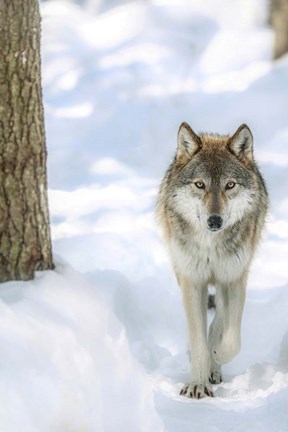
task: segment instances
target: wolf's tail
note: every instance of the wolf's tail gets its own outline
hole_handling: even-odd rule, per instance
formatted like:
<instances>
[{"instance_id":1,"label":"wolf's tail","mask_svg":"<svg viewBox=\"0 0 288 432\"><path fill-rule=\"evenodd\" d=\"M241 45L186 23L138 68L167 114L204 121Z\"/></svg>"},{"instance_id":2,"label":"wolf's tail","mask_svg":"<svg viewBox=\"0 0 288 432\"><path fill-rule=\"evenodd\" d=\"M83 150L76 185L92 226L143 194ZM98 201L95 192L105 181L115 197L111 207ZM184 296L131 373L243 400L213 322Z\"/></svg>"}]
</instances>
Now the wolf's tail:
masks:
<instances>
[{"instance_id":1,"label":"wolf's tail","mask_svg":"<svg viewBox=\"0 0 288 432\"><path fill-rule=\"evenodd\" d=\"M215 294L209 294L208 297L208 301L207 303L208 309L214 309L212 308L216 309Z\"/></svg>"}]
</instances>

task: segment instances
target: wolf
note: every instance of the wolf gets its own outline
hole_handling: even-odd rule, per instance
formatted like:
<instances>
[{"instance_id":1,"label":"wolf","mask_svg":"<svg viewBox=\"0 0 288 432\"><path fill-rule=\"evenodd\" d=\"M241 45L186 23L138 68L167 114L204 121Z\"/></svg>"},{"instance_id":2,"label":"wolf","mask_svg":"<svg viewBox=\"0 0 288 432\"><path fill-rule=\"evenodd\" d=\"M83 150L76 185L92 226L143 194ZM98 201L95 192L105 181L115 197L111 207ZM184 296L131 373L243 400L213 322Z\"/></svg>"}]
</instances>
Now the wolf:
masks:
<instances>
[{"instance_id":1,"label":"wolf","mask_svg":"<svg viewBox=\"0 0 288 432\"><path fill-rule=\"evenodd\" d=\"M183 387L180 394L192 398L214 397L212 385L222 382L221 365L231 361L240 350L241 338L241 322L249 268L263 229L268 206L268 196L266 186L255 161L253 153L253 136L248 126L244 124L240 126L233 136L202 133L197 135L185 121L179 128L176 154L162 181L158 195L156 210L157 219L162 229L177 280L182 292L183 302L188 324L191 369L190 374L190 382ZM216 311L207 336L207 298L209 285L216 288Z\"/></svg>"}]
</instances>

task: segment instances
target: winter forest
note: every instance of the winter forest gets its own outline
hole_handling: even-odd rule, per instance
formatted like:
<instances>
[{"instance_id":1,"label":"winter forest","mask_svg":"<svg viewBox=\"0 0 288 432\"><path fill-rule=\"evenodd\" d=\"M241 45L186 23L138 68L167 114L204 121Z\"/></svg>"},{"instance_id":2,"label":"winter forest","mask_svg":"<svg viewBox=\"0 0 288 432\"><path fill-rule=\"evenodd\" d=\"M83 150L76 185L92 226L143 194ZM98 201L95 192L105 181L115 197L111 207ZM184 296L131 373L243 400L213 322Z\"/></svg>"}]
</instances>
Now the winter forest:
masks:
<instances>
[{"instance_id":1,"label":"winter forest","mask_svg":"<svg viewBox=\"0 0 288 432\"><path fill-rule=\"evenodd\" d=\"M47 156L48 214L45 191L40 196L34 186L45 174L45 147L38 152L32 144L26 157L18 145L27 136L28 142L44 133L41 127L42 110L33 121L36 105L30 104L23 134L17 134L17 124L24 120L20 110L15 118L13 112L20 107L27 91L20 76L6 99L5 85L10 88L10 66L27 67L28 55L20 58L15 47L14 27L8 44L0 25L0 48L9 68L0 66L1 147L0 264L0 432L244 432L288 432L288 170L288 2L282 0L177 0L41 0L40 4L41 26L41 72ZM254 136L254 154L268 187L270 205L262 240L250 269L242 325L242 344L240 354L223 367L223 383L213 386L214 396L195 401L180 395L180 389L190 379L187 328L180 290L155 220L156 197L160 182L175 153L178 128L184 120L195 130L232 135L243 122L249 126ZM32 57L36 44L35 9L28 10L29 0L23 8L23 23L29 25ZM13 253L13 244L22 223L24 231L20 244L28 243L29 259L17 269L28 252ZM19 165L24 185L20 193L9 172ZM33 186L24 212L12 203L26 196L29 185ZM3 28L3 17L10 1L4 0L0 8L0 20ZM49 247L49 234L45 231L50 216L53 259ZM29 159L33 152L39 168L32 170ZM37 89L30 99L39 98L41 86L36 74ZM29 218L29 209L39 209L40 217ZM9 129L12 123L15 143L9 143ZM13 92L18 93L16 105L12 107ZM22 0L11 0L11 5L24 4ZM208 310L208 321L212 321L213 311ZM2 204L6 199L9 209ZM48 240L43 243L42 233Z\"/></svg>"}]
</instances>

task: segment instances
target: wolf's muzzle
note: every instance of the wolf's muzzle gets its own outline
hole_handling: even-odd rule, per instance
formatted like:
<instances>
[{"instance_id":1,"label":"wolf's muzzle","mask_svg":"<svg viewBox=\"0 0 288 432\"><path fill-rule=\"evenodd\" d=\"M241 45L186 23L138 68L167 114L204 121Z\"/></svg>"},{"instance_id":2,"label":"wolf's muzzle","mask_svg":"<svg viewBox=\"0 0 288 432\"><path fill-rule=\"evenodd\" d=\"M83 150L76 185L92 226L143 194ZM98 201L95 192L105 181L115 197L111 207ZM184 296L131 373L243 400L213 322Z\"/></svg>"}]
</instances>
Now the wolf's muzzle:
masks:
<instances>
[{"instance_id":1,"label":"wolf's muzzle","mask_svg":"<svg viewBox=\"0 0 288 432\"><path fill-rule=\"evenodd\" d=\"M223 219L220 216L216 215L212 215L208 218L207 222L209 229L213 231L217 231L221 228L223 223Z\"/></svg>"}]
</instances>

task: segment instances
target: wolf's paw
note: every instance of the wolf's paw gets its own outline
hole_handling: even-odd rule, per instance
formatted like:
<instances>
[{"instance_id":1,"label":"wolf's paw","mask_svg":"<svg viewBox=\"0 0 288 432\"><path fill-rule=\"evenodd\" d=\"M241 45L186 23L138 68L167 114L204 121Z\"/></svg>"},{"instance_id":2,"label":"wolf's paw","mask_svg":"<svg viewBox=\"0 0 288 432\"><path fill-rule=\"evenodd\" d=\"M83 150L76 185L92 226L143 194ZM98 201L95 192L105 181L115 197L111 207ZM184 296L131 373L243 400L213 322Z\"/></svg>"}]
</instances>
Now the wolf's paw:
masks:
<instances>
[{"instance_id":1,"label":"wolf's paw","mask_svg":"<svg viewBox=\"0 0 288 432\"><path fill-rule=\"evenodd\" d=\"M212 388L208 385L199 384L193 383L189 383L191 384L187 384L181 389L180 394L181 395L188 397L188 398L201 399L208 396L209 397L213 397L213 392Z\"/></svg>"},{"instance_id":2,"label":"wolf's paw","mask_svg":"<svg viewBox=\"0 0 288 432\"><path fill-rule=\"evenodd\" d=\"M212 371L209 378L209 382L212 384L220 384L222 382L222 378L221 373L220 371Z\"/></svg>"},{"instance_id":3,"label":"wolf's paw","mask_svg":"<svg viewBox=\"0 0 288 432\"><path fill-rule=\"evenodd\" d=\"M230 335L227 337L223 337L221 341L218 345L219 346L212 347L212 355L214 359L215 362L220 365L220 364L224 364L229 362L239 353L241 344L240 342L240 338L234 337L234 335Z\"/></svg>"}]
</instances>

